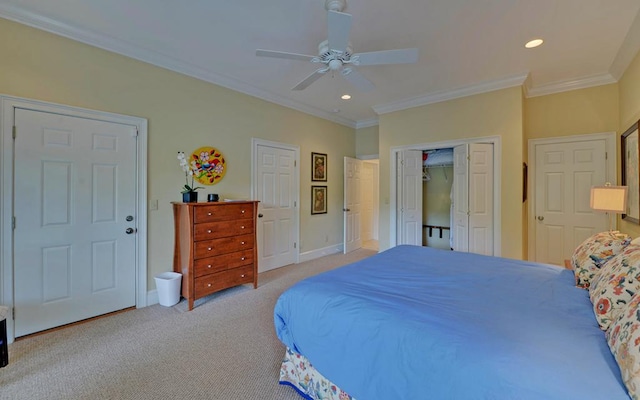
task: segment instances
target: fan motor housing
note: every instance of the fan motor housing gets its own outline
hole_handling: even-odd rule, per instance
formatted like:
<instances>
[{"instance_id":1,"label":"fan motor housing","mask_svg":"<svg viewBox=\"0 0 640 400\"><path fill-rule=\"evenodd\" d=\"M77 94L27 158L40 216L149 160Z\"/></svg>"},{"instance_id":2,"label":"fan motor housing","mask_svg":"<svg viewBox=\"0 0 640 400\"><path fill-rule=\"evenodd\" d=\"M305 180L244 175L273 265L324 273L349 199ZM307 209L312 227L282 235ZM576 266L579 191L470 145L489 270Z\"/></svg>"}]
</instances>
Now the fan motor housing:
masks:
<instances>
[{"instance_id":1,"label":"fan motor housing","mask_svg":"<svg viewBox=\"0 0 640 400\"><path fill-rule=\"evenodd\" d=\"M346 0L326 0L325 3L325 7L327 11L335 11L340 12L344 10L346 6Z\"/></svg>"}]
</instances>

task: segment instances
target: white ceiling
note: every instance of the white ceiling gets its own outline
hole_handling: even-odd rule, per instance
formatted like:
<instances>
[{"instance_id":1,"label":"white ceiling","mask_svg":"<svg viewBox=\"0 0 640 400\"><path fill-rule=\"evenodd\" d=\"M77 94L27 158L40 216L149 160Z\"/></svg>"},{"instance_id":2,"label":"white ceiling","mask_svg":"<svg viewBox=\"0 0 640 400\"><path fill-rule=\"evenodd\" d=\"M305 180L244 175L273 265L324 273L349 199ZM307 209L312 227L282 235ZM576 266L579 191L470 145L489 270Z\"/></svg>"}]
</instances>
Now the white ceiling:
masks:
<instances>
[{"instance_id":1,"label":"white ceiling","mask_svg":"<svg viewBox=\"0 0 640 400\"><path fill-rule=\"evenodd\" d=\"M318 65L303 61L256 57L257 48L312 55L317 55L317 44L327 38L325 0L191 0L187 1L169 0L0 0L0 16L122 54L353 127L369 126L377 123L377 114L525 83L528 97L617 81L640 48L640 0L349 0L345 12L352 15L351 42L355 53L416 47L420 53L418 64L363 66L357 69L377 86L372 92L358 93L338 74L334 77L329 73L303 91L290 91L296 84L317 69ZM539 36L546 42L537 49L525 49L523 43ZM339 98L345 91L354 96L348 102Z\"/></svg>"}]
</instances>

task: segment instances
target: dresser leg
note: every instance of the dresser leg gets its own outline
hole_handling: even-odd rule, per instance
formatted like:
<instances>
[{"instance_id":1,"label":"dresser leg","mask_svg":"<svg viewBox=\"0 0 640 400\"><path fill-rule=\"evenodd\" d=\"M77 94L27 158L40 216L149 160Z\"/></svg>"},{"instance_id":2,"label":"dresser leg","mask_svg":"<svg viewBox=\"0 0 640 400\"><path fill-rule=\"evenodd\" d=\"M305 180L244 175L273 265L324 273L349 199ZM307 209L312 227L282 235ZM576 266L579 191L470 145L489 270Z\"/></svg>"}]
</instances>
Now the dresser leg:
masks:
<instances>
[{"instance_id":1,"label":"dresser leg","mask_svg":"<svg viewBox=\"0 0 640 400\"><path fill-rule=\"evenodd\" d=\"M193 309L194 301L192 298L189 298L188 301L188 311L191 311Z\"/></svg>"}]
</instances>

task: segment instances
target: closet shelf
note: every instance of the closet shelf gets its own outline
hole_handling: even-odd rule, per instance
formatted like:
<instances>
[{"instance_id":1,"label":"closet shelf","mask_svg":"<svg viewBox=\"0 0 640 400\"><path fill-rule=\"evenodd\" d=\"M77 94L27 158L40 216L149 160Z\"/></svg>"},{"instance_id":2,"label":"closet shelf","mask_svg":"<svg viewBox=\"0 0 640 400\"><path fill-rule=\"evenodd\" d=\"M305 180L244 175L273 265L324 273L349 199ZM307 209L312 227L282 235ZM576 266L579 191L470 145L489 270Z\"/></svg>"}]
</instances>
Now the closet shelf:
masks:
<instances>
[{"instance_id":1,"label":"closet shelf","mask_svg":"<svg viewBox=\"0 0 640 400\"><path fill-rule=\"evenodd\" d=\"M438 229L439 231L439 238L443 238L443 230L450 230L450 227L445 226L427 225L423 225L423 228L427 228L428 230L428 236L431 237L432 235L433 229Z\"/></svg>"}]
</instances>

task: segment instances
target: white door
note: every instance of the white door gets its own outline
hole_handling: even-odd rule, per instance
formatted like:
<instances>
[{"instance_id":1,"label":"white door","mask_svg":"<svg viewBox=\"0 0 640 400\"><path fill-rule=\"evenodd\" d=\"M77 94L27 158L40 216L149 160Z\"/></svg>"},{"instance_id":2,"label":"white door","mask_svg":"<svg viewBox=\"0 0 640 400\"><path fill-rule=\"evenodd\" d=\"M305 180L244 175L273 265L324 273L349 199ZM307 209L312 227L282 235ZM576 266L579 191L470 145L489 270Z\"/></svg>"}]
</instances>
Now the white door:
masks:
<instances>
[{"instance_id":1,"label":"white door","mask_svg":"<svg viewBox=\"0 0 640 400\"><path fill-rule=\"evenodd\" d=\"M474 253L488 255L493 255L493 242L494 232L493 221L494 217L493 206L493 195L494 191L493 182L493 144L471 143L469 146L468 181L469 187L468 189L469 223L468 251Z\"/></svg>"},{"instance_id":2,"label":"white door","mask_svg":"<svg viewBox=\"0 0 640 400\"><path fill-rule=\"evenodd\" d=\"M361 160L345 157L344 160L344 203L343 212L344 216L343 220L344 230L344 252L345 254L362 247L361 225L362 211L362 193L361 178L363 163Z\"/></svg>"},{"instance_id":3,"label":"white door","mask_svg":"<svg viewBox=\"0 0 640 400\"><path fill-rule=\"evenodd\" d=\"M295 171L297 167L296 152L292 149L275 145L257 144L256 154L257 176L257 200L259 200L259 214L257 231L259 267L258 272L262 272L288 265L296 262L296 215L298 186L295 179L296 175Z\"/></svg>"},{"instance_id":4,"label":"white door","mask_svg":"<svg viewBox=\"0 0 640 400\"><path fill-rule=\"evenodd\" d=\"M535 221L535 261L559 265L563 265L564 260L570 258L575 248L585 239L594 233L608 229L606 215L593 212L590 208L590 188L594 185L604 185L606 178L606 144L604 139L598 139L567 143L539 144L535 146Z\"/></svg>"},{"instance_id":5,"label":"white door","mask_svg":"<svg viewBox=\"0 0 640 400\"><path fill-rule=\"evenodd\" d=\"M399 222L400 220L400 237L397 244L408 244L422 246L422 151L412 150L406 150L398 153L399 158L398 162L400 174L398 181L401 186L397 192L401 194Z\"/></svg>"},{"instance_id":6,"label":"white door","mask_svg":"<svg viewBox=\"0 0 640 400\"><path fill-rule=\"evenodd\" d=\"M450 232L453 236L453 249L456 251L465 252L469 252L469 191L468 193L469 183L468 167L469 149L468 144L458 146L454 147L454 163L453 196L452 204L453 212L453 225Z\"/></svg>"},{"instance_id":7,"label":"white door","mask_svg":"<svg viewBox=\"0 0 640 400\"><path fill-rule=\"evenodd\" d=\"M369 241L374 239L374 190L373 192L374 184L374 170L377 165L366 161L362 165L362 175L361 179L362 195L362 207L361 230L361 235L363 242Z\"/></svg>"},{"instance_id":8,"label":"white door","mask_svg":"<svg viewBox=\"0 0 640 400\"><path fill-rule=\"evenodd\" d=\"M15 109L16 138L15 143L15 206L14 255L15 337L21 336L129 307L135 306L136 284L135 268L136 192L136 158L137 134L134 126L23 109Z\"/></svg>"}]
</instances>

